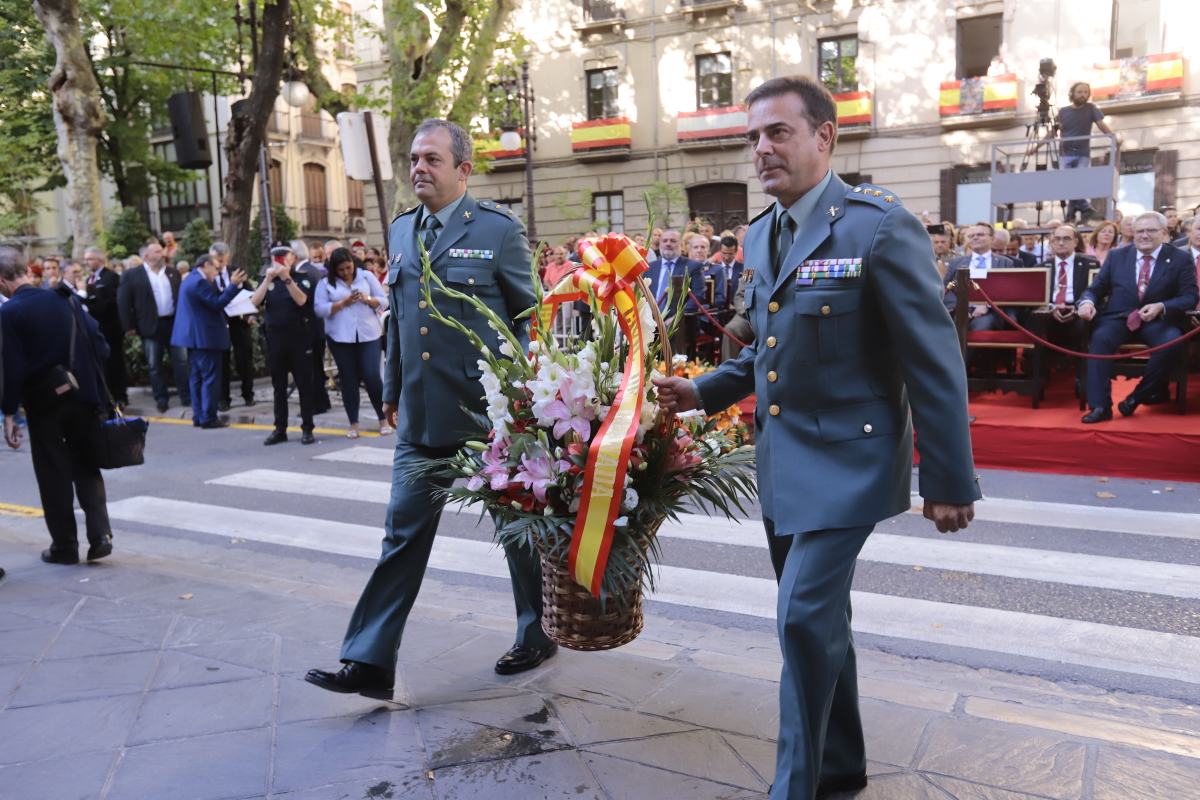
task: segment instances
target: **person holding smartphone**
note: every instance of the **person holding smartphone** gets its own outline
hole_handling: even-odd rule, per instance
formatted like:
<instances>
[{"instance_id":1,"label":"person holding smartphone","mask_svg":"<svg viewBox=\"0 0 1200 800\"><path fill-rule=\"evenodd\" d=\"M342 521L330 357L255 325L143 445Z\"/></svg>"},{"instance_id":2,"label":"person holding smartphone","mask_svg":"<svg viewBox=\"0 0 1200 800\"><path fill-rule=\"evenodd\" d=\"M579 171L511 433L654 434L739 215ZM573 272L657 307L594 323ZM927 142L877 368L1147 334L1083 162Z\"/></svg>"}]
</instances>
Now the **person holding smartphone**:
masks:
<instances>
[{"instance_id":1,"label":"person holding smartphone","mask_svg":"<svg viewBox=\"0 0 1200 800\"><path fill-rule=\"evenodd\" d=\"M339 384L350 427L347 438L359 438L359 385L364 385L379 422L380 435L389 435L395 430L385 420L382 404L381 351L383 331L378 312L388 309L388 298L377 278L368 270L358 268L349 250L340 248L333 250L326 263L328 270L326 278L320 281L315 294L315 310L317 315L326 320L326 333L338 370Z\"/></svg>"}]
</instances>

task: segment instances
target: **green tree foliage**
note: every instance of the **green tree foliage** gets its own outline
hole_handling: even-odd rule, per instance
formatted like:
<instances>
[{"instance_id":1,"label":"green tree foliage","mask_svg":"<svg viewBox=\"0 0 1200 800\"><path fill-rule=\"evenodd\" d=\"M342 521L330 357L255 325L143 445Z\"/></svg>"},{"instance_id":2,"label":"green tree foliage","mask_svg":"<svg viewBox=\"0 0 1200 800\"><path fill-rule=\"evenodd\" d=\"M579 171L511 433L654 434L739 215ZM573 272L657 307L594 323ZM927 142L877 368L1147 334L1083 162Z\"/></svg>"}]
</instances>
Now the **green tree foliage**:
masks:
<instances>
[{"instance_id":1,"label":"green tree foliage","mask_svg":"<svg viewBox=\"0 0 1200 800\"><path fill-rule=\"evenodd\" d=\"M47 89L47 79L55 63L54 51L45 38L41 24L34 15L31 2L2 2L0 6L0 236L26 236L34 234L32 228L38 209L34 200L34 192L53 188L64 183L60 165L55 152L56 140L50 95Z\"/></svg>"},{"instance_id":2,"label":"green tree foliage","mask_svg":"<svg viewBox=\"0 0 1200 800\"><path fill-rule=\"evenodd\" d=\"M106 232L106 246L110 256L119 258L137 253L141 246L151 237L151 233L136 208L124 207L114 216Z\"/></svg>"},{"instance_id":3,"label":"green tree foliage","mask_svg":"<svg viewBox=\"0 0 1200 800\"><path fill-rule=\"evenodd\" d=\"M272 218L275 241L289 241L298 238L299 232L299 224L287 214L286 208L281 204L272 204ZM257 278L259 267L257 257L261 250L261 231L262 227L261 212L255 214L251 224L249 252L253 263L249 263L244 266L252 278Z\"/></svg>"},{"instance_id":4,"label":"green tree foliage","mask_svg":"<svg viewBox=\"0 0 1200 800\"><path fill-rule=\"evenodd\" d=\"M200 256L208 252L213 240L207 223L201 218L197 217L191 220L184 229L179 242L178 258L185 258L192 264Z\"/></svg>"}]
</instances>

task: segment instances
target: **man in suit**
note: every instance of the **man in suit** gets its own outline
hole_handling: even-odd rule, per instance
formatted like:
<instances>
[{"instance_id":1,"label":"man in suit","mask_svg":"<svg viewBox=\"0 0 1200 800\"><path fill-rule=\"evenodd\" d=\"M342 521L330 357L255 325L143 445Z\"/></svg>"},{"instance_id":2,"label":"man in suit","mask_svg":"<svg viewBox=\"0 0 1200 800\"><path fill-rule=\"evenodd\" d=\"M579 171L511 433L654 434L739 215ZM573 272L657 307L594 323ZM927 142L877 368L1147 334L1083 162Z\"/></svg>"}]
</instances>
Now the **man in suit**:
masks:
<instances>
[{"instance_id":1,"label":"man in suit","mask_svg":"<svg viewBox=\"0 0 1200 800\"><path fill-rule=\"evenodd\" d=\"M1086 341L1087 325L1076 313L1075 304L1089 283L1091 270L1100 268L1099 262L1093 257L1077 251L1078 233L1072 225L1061 225L1052 231L1050 237L1051 256L1040 265L1048 270L1049 293L1053 323L1048 329L1049 338L1056 343L1077 351L1083 348Z\"/></svg>"},{"instance_id":2,"label":"man in suit","mask_svg":"<svg viewBox=\"0 0 1200 800\"><path fill-rule=\"evenodd\" d=\"M683 256L681 249L681 233L674 228L662 231L659 242L659 259L649 263L645 279L664 317L672 316L678 303L678 296L675 292L675 286L684 286L683 291L691 291L697 298L704 295L704 265ZM684 304L684 311L690 313L697 311L697 304L689 297Z\"/></svg>"},{"instance_id":3,"label":"man in suit","mask_svg":"<svg viewBox=\"0 0 1200 800\"><path fill-rule=\"evenodd\" d=\"M780 689L780 729L772 800L810 800L866 786L866 756L858 706L856 664L850 628L850 589L857 555L877 521L909 510L913 439L909 411L921 435L920 489L926 515L943 532L966 527L980 495L968 435L965 373L953 325L942 306L940 286L929 241L922 224L887 191L867 185L847 187L830 169L836 137L836 103L823 85L809 78L777 78L760 85L747 96L748 136L763 190L778 200L753 220L744 242L745 264L754 274L745 301L758 338L735 359L693 382L680 378L657 379L661 401L667 408L717 411L754 392L757 396L756 439L760 501L779 583L778 624L784 658Z\"/></svg>"},{"instance_id":4,"label":"man in suit","mask_svg":"<svg viewBox=\"0 0 1200 800\"><path fill-rule=\"evenodd\" d=\"M97 321L101 331L109 345L110 355L106 362L105 374L111 395L121 405L128 404L127 383L124 355L124 330L121 323L118 302L120 275L108 267L105 252L95 247L85 249L84 261L91 273L87 280L86 303L88 310Z\"/></svg>"},{"instance_id":5,"label":"man in suit","mask_svg":"<svg viewBox=\"0 0 1200 800\"><path fill-rule=\"evenodd\" d=\"M82 310L79 299L70 293L36 291L29 280L23 255L13 247L0 246L0 293L11 298L0 307L0 327L3 343L0 353L5 380L0 400L6 442L14 450L22 444L15 416L20 405L26 409L32 462L51 545L40 556L45 563L74 564L79 562L77 519L73 508L76 497L84 514L90 561L106 557L112 552L112 534L106 504L105 484L99 469L84 458L88 437L100 406L106 403L99 365L108 355L108 346L95 320ZM74 376L77 389L64 395L56 390L62 385L55 367L63 367ZM72 330L74 334L74 351L72 359Z\"/></svg>"},{"instance_id":6,"label":"man in suit","mask_svg":"<svg viewBox=\"0 0 1200 800\"><path fill-rule=\"evenodd\" d=\"M325 369L326 337L324 320L316 316L312 324L313 337L311 359L313 373L312 378L314 401L314 414L325 413L331 409L331 400L328 393ZM310 260L307 244L302 240L292 240L289 244L297 260L294 269L309 280L313 286L318 285L320 280L327 275L323 264L316 264Z\"/></svg>"},{"instance_id":7,"label":"man in suit","mask_svg":"<svg viewBox=\"0 0 1200 800\"><path fill-rule=\"evenodd\" d=\"M219 410L226 411L232 406L231 385L232 367L236 366L241 385L240 390L246 406L254 405L254 363L252 338L256 315L249 313L227 316L232 350L226 350L222 360ZM219 268L214 279L214 284L218 292L223 292L232 283L229 268L230 249L225 242L217 241L210 247L209 254L217 263ZM256 287L248 279L242 282L242 289L251 290Z\"/></svg>"},{"instance_id":8,"label":"man in suit","mask_svg":"<svg viewBox=\"0 0 1200 800\"><path fill-rule=\"evenodd\" d=\"M737 290L744 264L736 259L738 245L735 237L729 235L722 238L716 260L705 270L704 279L712 281L714 286L714 306L719 319L726 318Z\"/></svg>"},{"instance_id":9,"label":"man in suit","mask_svg":"<svg viewBox=\"0 0 1200 800\"><path fill-rule=\"evenodd\" d=\"M221 264L210 255L203 255L197 261L192 271L183 281L180 289L176 319L171 344L176 347L187 348L193 401L193 425L207 429L228 427L229 423L217 416L218 397L221 383L222 360L229 350L231 342L224 308L237 296L246 277L245 271L236 269L224 291L219 291L213 284Z\"/></svg>"},{"instance_id":10,"label":"man in suit","mask_svg":"<svg viewBox=\"0 0 1200 800\"><path fill-rule=\"evenodd\" d=\"M423 296L422 248L427 252L433 270L450 286L475 295L524 338L528 323L516 319L537 301L530 283L530 252L521 222L490 200L476 201L466 190L472 169L470 136L457 124L433 118L418 125L410 149L410 179L421 205L395 218L388 233L391 257L387 281L391 298L383 395L387 423L396 428L397 439L382 555L351 617L340 656L344 666L338 673L311 669L305 680L328 690L391 698L396 658L407 618L424 575L445 499L436 493L451 481L425 476L412 478L430 459L448 456L481 431L462 407L483 413L478 354L464 337L435 321ZM526 548L507 548L506 553L517 612L516 644L495 664L495 672L509 675L536 667L557 650L541 628L541 571L537 556ZM499 345L485 318L459 301L444 299L435 303L441 312L456 317L494 347Z\"/></svg>"},{"instance_id":11,"label":"man in suit","mask_svg":"<svg viewBox=\"0 0 1200 800\"><path fill-rule=\"evenodd\" d=\"M990 269L1013 268L1018 265L1005 256L993 251L994 233L993 225L986 222L979 222L969 226L966 236L970 253L950 260L945 279L946 285L954 279L958 269L966 268L985 271ZM971 307L968 331L1004 330L1007 326L1001 318L985 304L976 304ZM957 300L955 293L947 290L944 299L946 308L953 314Z\"/></svg>"},{"instance_id":12,"label":"man in suit","mask_svg":"<svg viewBox=\"0 0 1200 800\"><path fill-rule=\"evenodd\" d=\"M159 412L164 412L168 409L169 392L163 368L163 360L169 353L181 406L191 405L186 351L170 345L181 278L177 269L166 261L162 245L152 240L138 251L144 264L124 271L118 289L118 307L122 326L129 335L137 334L141 337L152 389Z\"/></svg>"},{"instance_id":13,"label":"man in suit","mask_svg":"<svg viewBox=\"0 0 1200 800\"><path fill-rule=\"evenodd\" d=\"M1186 324L1184 314L1198 305L1196 264L1188 252L1164 243L1168 224L1162 214L1152 211L1138 215L1133 222L1134 244L1111 250L1094 282L1083 292L1077 306L1077 314L1086 321L1095 319L1089 349L1092 354L1111 354L1136 335L1148 346L1156 346L1178 338ZM1150 355L1143 377L1132 393L1117 405L1123 417L1132 415L1138 405L1165 391L1171 367L1181 351L1178 345ZM1088 412L1080 421L1090 424L1113 419L1111 393L1112 363L1108 360L1089 360L1087 380Z\"/></svg>"},{"instance_id":14,"label":"man in suit","mask_svg":"<svg viewBox=\"0 0 1200 800\"><path fill-rule=\"evenodd\" d=\"M1187 251L1192 257L1197 266L1197 273L1198 281L1200 281L1200 213L1191 219L1185 229L1186 233L1185 243L1181 247ZM1200 308L1199 304L1196 308Z\"/></svg>"}]
</instances>

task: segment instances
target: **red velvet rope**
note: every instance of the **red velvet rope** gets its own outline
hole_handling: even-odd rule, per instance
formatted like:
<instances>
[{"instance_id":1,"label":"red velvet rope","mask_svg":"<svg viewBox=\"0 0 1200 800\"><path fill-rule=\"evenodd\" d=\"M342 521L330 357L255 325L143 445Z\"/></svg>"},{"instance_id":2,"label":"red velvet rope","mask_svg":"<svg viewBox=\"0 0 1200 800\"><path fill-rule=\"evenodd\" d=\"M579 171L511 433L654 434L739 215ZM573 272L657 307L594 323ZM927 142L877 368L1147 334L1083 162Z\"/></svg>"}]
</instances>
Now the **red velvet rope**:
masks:
<instances>
[{"instance_id":1,"label":"red velvet rope","mask_svg":"<svg viewBox=\"0 0 1200 800\"><path fill-rule=\"evenodd\" d=\"M997 312L1006 322L1038 344L1060 353L1074 357L1095 360L1109 360L1126 359L1130 357L1130 353L1099 354L1081 353L1055 344L1039 336L1020 324L995 303L979 283L972 282L973 288L977 289L989 306ZM1139 356L1145 356L1175 346L1200 333L1200 326L1171 341L1135 352Z\"/></svg>"},{"instance_id":2,"label":"red velvet rope","mask_svg":"<svg viewBox=\"0 0 1200 800\"><path fill-rule=\"evenodd\" d=\"M727 336L739 346L743 348L747 347L748 345L732 334L728 332L726 328L709 313L705 306L695 294L689 290L689 298L696 302L697 306L701 312L719 331L723 336Z\"/></svg>"}]
</instances>

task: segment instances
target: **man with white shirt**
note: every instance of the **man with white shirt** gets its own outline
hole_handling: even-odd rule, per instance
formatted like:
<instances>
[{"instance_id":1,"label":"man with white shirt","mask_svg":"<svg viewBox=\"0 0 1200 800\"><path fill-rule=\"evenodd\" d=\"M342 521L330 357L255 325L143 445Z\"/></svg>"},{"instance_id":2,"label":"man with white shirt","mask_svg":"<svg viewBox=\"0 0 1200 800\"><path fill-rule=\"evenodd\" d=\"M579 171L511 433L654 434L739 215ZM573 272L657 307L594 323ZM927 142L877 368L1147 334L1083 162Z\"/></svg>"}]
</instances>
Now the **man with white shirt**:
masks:
<instances>
[{"instance_id":1,"label":"man with white shirt","mask_svg":"<svg viewBox=\"0 0 1200 800\"><path fill-rule=\"evenodd\" d=\"M170 345L181 278L180 273L166 261L163 245L152 239L138 251L144 264L124 271L118 289L118 305L122 326L129 335L137 334L141 337L152 389L159 412L166 412L168 405L169 393L163 368L163 358L169 352L181 406L191 406L186 349Z\"/></svg>"},{"instance_id":2,"label":"man with white shirt","mask_svg":"<svg viewBox=\"0 0 1200 800\"><path fill-rule=\"evenodd\" d=\"M1012 268L1017 265L1005 256L992 251L995 234L992 224L985 222L980 222L970 226L966 234L969 253L951 260L945 277L946 284L955 279L957 269L968 268L975 272L989 270L995 268ZM974 304L971 308L968 330L973 331L1003 330L1006 326L1002 319L985 304ZM952 315L956 305L956 296L954 292L948 291L945 296L945 305Z\"/></svg>"},{"instance_id":3,"label":"man with white shirt","mask_svg":"<svg viewBox=\"0 0 1200 800\"><path fill-rule=\"evenodd\" d=\"M1198 305L1196 265L1191 254L1164 242L1167 229L1166 217L1156 212L1145 212L1133 220L1134 244L1111 251L1095 280L1083 293L1077 305L1077 315L1086 321L1096 319L1089 348L1092 354L1111 354L1135 336L1151 348L1178 338L1186 323L1184 314ZM1142 379L1132 393L1117 405L1123 417L1132 415L1138 405L1165 392L1169 375L1180 348L1176 346L1151 354ZM1080 421L1090 424L1112 419L1111 392L1112 362L1108 360L1089 360L1087 384L1088 412Z\"/></svg>"}]
</instances>

